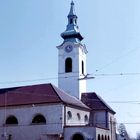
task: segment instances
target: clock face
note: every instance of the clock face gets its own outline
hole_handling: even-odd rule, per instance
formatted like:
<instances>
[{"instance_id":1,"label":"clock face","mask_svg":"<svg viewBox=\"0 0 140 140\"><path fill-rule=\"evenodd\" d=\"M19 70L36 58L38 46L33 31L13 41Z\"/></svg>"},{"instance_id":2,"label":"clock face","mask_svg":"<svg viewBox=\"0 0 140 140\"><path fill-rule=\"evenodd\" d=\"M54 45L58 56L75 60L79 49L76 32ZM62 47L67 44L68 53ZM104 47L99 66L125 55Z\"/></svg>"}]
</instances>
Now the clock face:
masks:
<instances>
[{"instance_id":1,"label":"clock face","mask_svg":"<svg viewBox=\"0 0 140 140\"><path fill-rule=\"evenodd\" d=\"M67 45L65 48L65 51L69 53L70 52L74 49L73 48L71 45Z\"/></svg>"}]
</instances>

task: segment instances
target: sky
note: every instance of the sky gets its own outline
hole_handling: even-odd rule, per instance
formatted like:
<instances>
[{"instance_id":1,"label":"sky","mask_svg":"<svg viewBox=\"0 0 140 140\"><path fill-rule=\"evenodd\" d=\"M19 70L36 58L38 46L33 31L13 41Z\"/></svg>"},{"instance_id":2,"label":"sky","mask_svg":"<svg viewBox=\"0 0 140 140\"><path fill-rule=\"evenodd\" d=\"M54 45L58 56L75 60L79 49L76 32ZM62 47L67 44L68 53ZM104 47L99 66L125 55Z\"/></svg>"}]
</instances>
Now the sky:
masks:
<instances>
[{"instance_id":1,"label":"sky","mask_svg":"<svg viewBox=\"0 0 140 140\"><path fill-rule=\"evenodd\" d=\"M87 59L87 73L91 74L91 76L95 76L95 79L89 80L87 82L88 86L87 91L94 91L104 99L116 112L117 124L124 123L128 132L131 136L135 136L137 132L140 132L140 75L140 25L140 7L139 9L140 1L138 0L87 0L83 1L79 0L74 0L76 13L78 17L78 24L81 33L84 37L82 43L86 45L88 50ZM64 41L59 35L66 29L67 21L67 16L69 12L71 0L5 0L0 0L0 88L46 83L52 83L57 85L58 69L58 51L56 47Z\"/></svg>"}]
</instances>

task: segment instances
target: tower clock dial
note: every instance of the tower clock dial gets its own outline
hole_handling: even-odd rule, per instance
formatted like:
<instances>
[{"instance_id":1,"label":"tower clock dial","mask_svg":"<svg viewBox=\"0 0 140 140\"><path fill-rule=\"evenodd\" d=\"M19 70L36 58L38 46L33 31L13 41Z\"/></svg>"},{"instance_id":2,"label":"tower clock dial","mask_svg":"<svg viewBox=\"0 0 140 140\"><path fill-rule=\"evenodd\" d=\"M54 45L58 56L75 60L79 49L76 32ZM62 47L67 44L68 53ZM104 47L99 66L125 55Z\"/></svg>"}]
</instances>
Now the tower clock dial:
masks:
<instances>
[{"instance_id":1,"label":"tower clock dial","mask_svg":"<svg viewBox=\"0 0 140 140\"><path fill-rule=\"evenodd\" d=\"M65 51L69 53L70 52L73 50L73 46L72 45L68 45L65 47Z\"/></svg>"}]
</instances>

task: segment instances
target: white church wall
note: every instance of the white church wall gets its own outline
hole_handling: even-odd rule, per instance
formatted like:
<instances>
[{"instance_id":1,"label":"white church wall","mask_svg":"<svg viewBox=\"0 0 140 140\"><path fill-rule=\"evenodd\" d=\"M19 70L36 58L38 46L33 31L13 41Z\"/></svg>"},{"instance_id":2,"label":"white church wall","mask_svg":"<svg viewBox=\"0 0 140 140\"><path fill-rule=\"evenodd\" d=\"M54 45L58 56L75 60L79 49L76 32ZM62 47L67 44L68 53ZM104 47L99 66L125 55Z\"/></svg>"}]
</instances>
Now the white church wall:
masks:
<instances>
[{"instance_id":1,"label":"white church wall","mask_svg":"<svg viewBox=\"0 0 140 140\"><path fill-rule=\"evenodd\" d=\"M111 139L111 135L109 130L108 129L104 129L96 127L96 137L97 139L100 135L100 139L104 138L102 139L106 140L104 139L116 140L115 139ZM105 138L105 137L106 137L107 138Z\"/></svg>"},{"instance_id":2,"label":"white church wall","mask_svg":"<svg viewBox=\"0 0 140 140\"><path fill-rule=\"evenodd\" d=\"M70 42L66 42L60 46L57 47L59 51L58 70L58 86L61 90L62 89L67 92L67 93L80 99L81 97L81 93L86 92L86 80L78 80L86 75L86 55L83 49L83 45L82 47L81 44L77 44ZM65 72L65 61L67 58L71 58L72 60L72 72ZM70 52L66 52L65 49L68 45L71 45L73 48L74 49ZM82 73L82 60L83 62L83 69L84 73Z\"/></svg>"},{"instance_id":3,"label":"white church wall","mask_svg":"<svg viewBox=\"0 0 140 140\"><path fill-rule=\"evenodd\" d=\"M43 136L52 135L58 135L58 136L63 133L64 117L63 119L64 109L63 105L53 104L48 105L48 104L46 105L39 105L25 106L11 107L7 107L6 111L5 108L0 108L0 138L3 138L3 135L5 131L7 134L11 134L14 140L23 140L28 139L26 140L32 139L36 139ZM37 114L42 114L46 119L46 124L32 124L32 121L33 117ZM4 126L6 117L11 116L9 115L13 115L17 118L18 122L18 125L5 125Z\"/></svg>"},{"instance_id":4,"label":"white church wall","mask_svg":"<svg viewBox=\"0 0 140 140\"><path fill-rule=\"evenodd\" d=\"M66 126L72 126L87 125L89 122L89 111L86 111L74 108L70 107L66 107L66 115L65 113L66 117ZM71 118L69 118L68 113L69 112L71 112L71 116L72 114ZM85 117L87 116L87 120L85 120L86 118ZM80 118L77 117L80 115Z\"/></svg>"},{"instance_id":5,"label":"white church wall","mask_svg":"<svg viewBox=\"0 0 140 140\"><path fill-rule=\"evenodd\" d=\"M73 136L76 134L79 134L83 136L84 140L96 140L96 128L94 127L86 127L88 126L84 127L80 126L81 127L76 126L78 127L66 127L64 133L65 131L64 136L64 140L73 140Z\"/></svg>"}]
</instances>

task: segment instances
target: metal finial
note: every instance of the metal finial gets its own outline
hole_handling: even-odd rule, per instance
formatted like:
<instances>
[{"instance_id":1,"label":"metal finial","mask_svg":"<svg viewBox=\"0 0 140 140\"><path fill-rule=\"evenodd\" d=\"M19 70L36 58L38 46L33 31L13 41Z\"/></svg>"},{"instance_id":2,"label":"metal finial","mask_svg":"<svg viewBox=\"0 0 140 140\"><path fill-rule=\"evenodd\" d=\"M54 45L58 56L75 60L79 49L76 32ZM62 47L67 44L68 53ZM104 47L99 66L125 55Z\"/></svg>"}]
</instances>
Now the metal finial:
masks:
<instances>
[{"instance_id":1,"label":"metal finial","mask_svg":"<svg viewBox=\"0 0 140 140\"><path fill-rule=\"evenodd\" d=\"M75 5L74 4L73 0L71 1L71 5Z\"/></svg>"}]
</instances>

